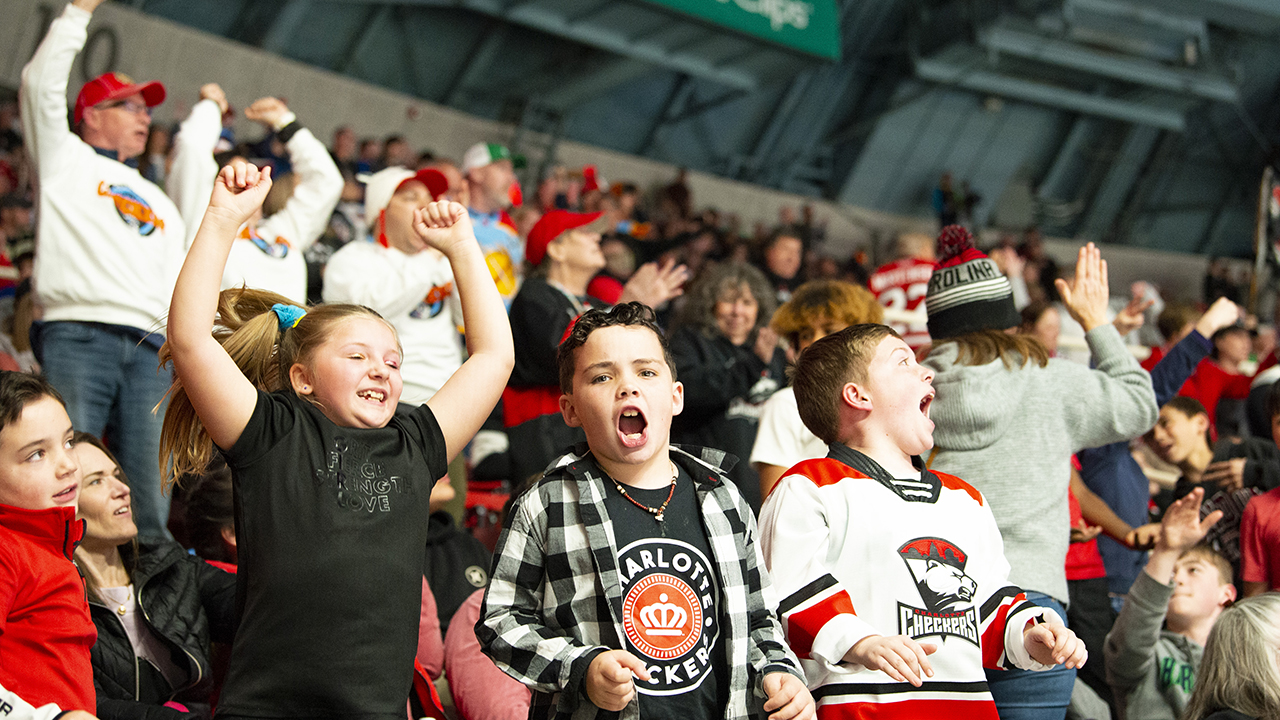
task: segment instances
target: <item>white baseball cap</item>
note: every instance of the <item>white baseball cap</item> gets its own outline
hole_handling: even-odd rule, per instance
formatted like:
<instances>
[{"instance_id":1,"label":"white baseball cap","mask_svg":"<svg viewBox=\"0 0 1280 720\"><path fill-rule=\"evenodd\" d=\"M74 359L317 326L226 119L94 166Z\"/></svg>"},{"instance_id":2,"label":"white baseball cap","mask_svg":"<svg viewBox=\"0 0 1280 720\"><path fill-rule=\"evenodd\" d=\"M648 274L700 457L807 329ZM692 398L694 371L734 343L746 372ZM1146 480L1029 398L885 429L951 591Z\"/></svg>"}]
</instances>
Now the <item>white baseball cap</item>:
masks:
<instances>
[{"instance_id":1,"label":"white baseball cap","mask_svg":"<svg viewBox=\"0 0 1280 720\"><path fill-rule=\"evenodd\" d=\"M386 208L395 192L407 181L418 180L426 186L433 200L438 199L449 190L449 182L441 172L430 167L416 172L401 166L393 166L372 174L360 174L357 179L365 184L365 195L364 216L368 225L373 226L382 210Z\"/></svg>"}]
</instances>

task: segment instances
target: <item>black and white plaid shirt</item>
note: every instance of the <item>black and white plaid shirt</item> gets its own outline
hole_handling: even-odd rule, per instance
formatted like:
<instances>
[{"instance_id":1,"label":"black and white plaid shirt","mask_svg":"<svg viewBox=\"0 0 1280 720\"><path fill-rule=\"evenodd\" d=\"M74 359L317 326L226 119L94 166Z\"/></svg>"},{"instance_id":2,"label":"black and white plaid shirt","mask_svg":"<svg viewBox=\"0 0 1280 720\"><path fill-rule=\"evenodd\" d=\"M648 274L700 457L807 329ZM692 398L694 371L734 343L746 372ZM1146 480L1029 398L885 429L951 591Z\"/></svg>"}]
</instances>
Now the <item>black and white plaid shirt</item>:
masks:
<instances>
[{"instance_id":1,"label":"black and white plaid shirt","mask_svg":"<svg viewBox=\"0 0 1280 720\"><path fill-rule=\"evenodd\" d=\"M544 478L515 502L496 549L494 564L476 632L482 648L498 667L534 690L530 717L587 720L603 712L586 699L581 687L589 664L601 651L623 648L623 603L614 528L604 506L609 481L583 444L558 460ZM726 646L730 681L725 720L744 720L757 714L763 701L762 678L767 672L784 671L805 678L776 618L777 603L756 544L757 527L749 506L724 473L735 459L720 450L671 446L671 458L694 480L700 509L722 588L723 606L722 627L727 629ZM619 715L619 720L639 720L638 695Z\"/></svg>"}]
</instances>

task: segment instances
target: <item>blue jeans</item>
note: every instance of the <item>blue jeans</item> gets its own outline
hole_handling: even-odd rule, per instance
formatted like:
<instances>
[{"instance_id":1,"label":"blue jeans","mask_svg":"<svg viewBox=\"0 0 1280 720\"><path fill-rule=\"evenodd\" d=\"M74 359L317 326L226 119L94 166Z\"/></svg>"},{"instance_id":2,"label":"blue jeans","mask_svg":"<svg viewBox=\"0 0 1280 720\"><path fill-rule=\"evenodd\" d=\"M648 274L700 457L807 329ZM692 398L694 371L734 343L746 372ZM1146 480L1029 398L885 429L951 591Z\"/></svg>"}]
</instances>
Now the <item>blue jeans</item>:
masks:
<instances>
[{"instance_id":1,"label":"blue jeans","mask_svg":"<svg viewBox=\"0 0 1280 720\"><path fill-rule=\"evenodd\" d=\"M1001 720L1061 720L1065 717L1074 685L1076 670L1057 665L1050 670L1041 672L1021 670L986 670L987 680ZM1026 591L1027 598L1036 605L1053 609L1066 622L1066 609L1055 599L1042 593ZM1090 661L1100 660L1091 657Z\"/></svg>"},{"instance_id":2,"label":"blue jeans","mask_svg":"<svg viewBox=\"0 0 1280 720\"><path fill-rule=\"evenodd\" d=\"M74 429L104 438L128 479L131 488L133 513L141 542L156 542L171 538L168 532L169 500L162 494L158 456L160 433L172 377L169 369L159 369L157 351L125 333L101 325L63 321L44 324L40 337L42 368L48 380L63 395ZM156 413L151 412L161 402Z\"/></svg>"}]
</instances>

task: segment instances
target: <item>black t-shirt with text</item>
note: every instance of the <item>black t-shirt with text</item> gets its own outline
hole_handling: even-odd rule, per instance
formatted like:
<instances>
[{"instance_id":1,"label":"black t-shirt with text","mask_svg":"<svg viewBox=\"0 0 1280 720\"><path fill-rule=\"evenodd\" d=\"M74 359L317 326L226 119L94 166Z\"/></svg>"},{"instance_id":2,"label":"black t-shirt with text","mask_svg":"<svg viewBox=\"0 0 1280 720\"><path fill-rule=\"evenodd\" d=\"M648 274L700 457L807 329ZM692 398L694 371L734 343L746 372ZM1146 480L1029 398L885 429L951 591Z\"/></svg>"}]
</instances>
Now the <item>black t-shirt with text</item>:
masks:
<instances>
[{"instance_id":1,"label":"black t-shirt with text","mask_svg":"<svg viewBox=\"0 0 1280 720\"><path fill-rule=\"evenodd\" d=\"M398 413L384 429L338 428L315 407L289 392L260 393L251 418L236 445L223 452L233 473L238 558L237 595L239 622L226 681L219 701L219 715L259 717L320 717L355 716L403 720L411 685L416 647L431 487L447 470L445 442L435 417L426 406Z\"/></svg>"},{"instance_id":2,"label":"black t-shirt with text","mask_svg":"<svg viewBox=\"0 0 1280 720\"><path fill-rule=\"evenodd\" d=\"M645 662L652 679L650 683L636 679L641 718L648 720L667 718L686 720L712 720L723 717L728 694L724 636L722 632L720 586L698 506L693 480L681 470L662 523L621 495L615 487L610 487L605 502L619 550L618 567L622 584L624 648ZM671 488L645 490L623 486L633 499L655 509L666 500Z\"/></svg>"}]
</instances>

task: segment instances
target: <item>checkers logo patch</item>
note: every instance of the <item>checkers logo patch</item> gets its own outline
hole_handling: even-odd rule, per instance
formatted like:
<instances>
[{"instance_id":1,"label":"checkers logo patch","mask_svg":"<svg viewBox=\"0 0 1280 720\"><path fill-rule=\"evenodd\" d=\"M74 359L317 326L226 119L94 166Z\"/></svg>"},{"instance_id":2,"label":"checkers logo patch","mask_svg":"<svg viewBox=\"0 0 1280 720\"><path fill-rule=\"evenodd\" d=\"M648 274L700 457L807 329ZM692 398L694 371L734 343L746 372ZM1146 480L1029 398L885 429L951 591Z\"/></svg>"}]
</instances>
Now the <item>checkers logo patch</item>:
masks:
<instances>
[{"instance_id":1,"label":"checkers logo patch","mask_svg":"<svg viewBox=\"0 0 1280 720\"><path fill-rule=\"evenodd\" d=\"M696 548L684 542L667 538L648 538L629 545L620 552L619 566L623 592L623 628L627 647L644 661L653 680L649 683L637 682L637 692L653 695L674 695L697 688L710 673L711 653L719 634L717 615L718 588L706 557Z\"/></svg>"},{"instance_id":2,"label":"checkers logo patch","mask_svg":"<svg viewBox=\"0 0 1280 720\"><path fill-rule=\"evenodd\" d=\"M918 608L898 602L899 633L915 639L928 636L959 637L979 646L978 622L975 609L972 604L977 589L976 582L964 572L968 555L959 547L944 539L933 537L922 537L903 544L898 551L914 580L926 607Z\"/></svg>"},{"instance_id":3,"label":"checkers logo patch","mask_svg":"<svg viewBox=\"0 0 1280 720\"><path fill-rule=\"evenodd\" d=\"M662 573L655 573L644 578L632 586L624 602L624 628L633 645L644 654L655 659L670 659L683 654L695 645L702 632L702 610L697 597L687 583L673 576Z\"/></svg>"}]
</instances>

